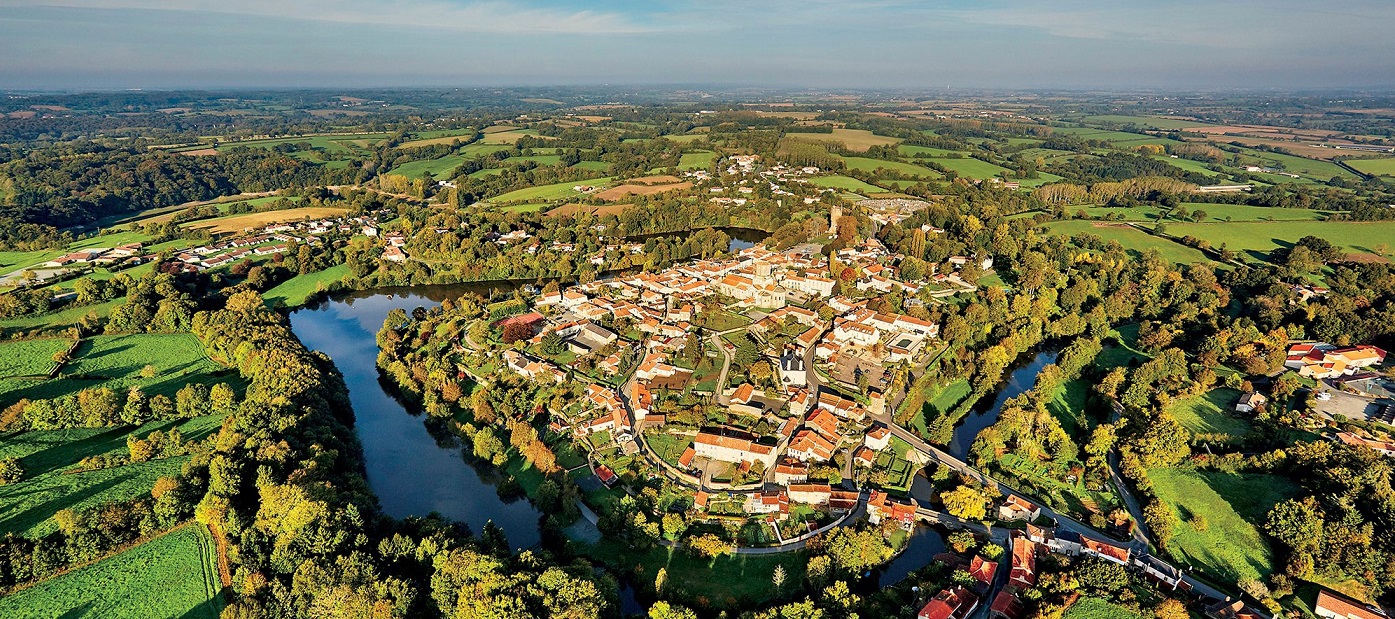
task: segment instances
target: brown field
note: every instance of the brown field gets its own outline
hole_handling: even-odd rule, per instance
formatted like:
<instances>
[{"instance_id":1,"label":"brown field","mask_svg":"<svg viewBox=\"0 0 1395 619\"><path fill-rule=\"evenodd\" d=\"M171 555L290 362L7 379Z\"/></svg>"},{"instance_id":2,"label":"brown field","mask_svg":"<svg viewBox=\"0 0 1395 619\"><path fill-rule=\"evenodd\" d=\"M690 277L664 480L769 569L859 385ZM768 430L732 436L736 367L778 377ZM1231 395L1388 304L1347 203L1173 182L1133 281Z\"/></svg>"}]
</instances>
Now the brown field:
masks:
<instances>
[{"instance_id":1,"label":"brown field","mask_svg":"<svg viewBox=\"0 0 1395 619\"><path fill-rule=\"evenodd\" d=\"M1363 252L1348 253L1345 258L1350 262L1383 264L1391 261L1385 257L1374 253Z\"/></svg>"},{"instance_id":2,"label":"brown field","mask_svg":"<svg viewBox=\"0 0 1395 619\"><path fill-rule=\"evenodd\" d=\"M606 116L584 115L575 115L571 117L585 122L596 123L611 120L612 117Z\"/></svg>"},{"instance_id":3,"label":"brown field","mask_svg":"<svg viewBox=\"0 0 1395 619\"><path fill-rule=\"evenodd\" d=\"M526 135L530 135L519 131L506 131L502 132L486 133L479 143L487 144L513 144ZM532 136L548 140L557 138L550 136Z\"/></svg>"},{"instance_id":4,"label":"brown field","mask_svg":"<svg viewBox=\"0 0 1395 619\"><path fill-rule=\"evenodd\" d=\"M305 207L299 208L238 215L190 223L190 227L209 230L215 233L241 232L248 228L257 228L273 223L295 221L341 215L347 209L326 207Z\"/></svg>"},{"instance_id":5,"label":"brown field","mask_svg":"<svg viewBox=\"0 0 1395 619\"><path fill-rule=\"evenodd\" d=\"M1206 141L1225 142L1223 143L1236 142L1248 146L1259 146L1280 147L1297 156L1326 161L1341 156L1350 156L1353 151L1317 146L1311 144L1280 139L1270 139L1240 136L1220 135L1209 136Z\"/></svg>"},{"instance_id":6,"label":"brown field","mask_svg":"<svg viewBox=\"0 0 1395 619\"><path fill-rule=\"evenodd\" d=\"M1341 134L1341 132L1331 130L1301 129L1262 125L1229 125L1225 126L1205 125L1206 126L1186 127L1184 131L1211 134L1222 134L1231 133L1261 137L1289 136L1315 140L1328 138Z\"/></svg>"},{"instance_id":7,"label":"brown field","mask_svg":"<svg viewBox=\"0 0 1395 619\"><path fill-rule=\"evenodd\" d=\"M28 119L33 118L37 116L37 112L31 111L15 111L7 114L7 116L11 118L24 119Z\"/></svg>"},{"instance_id":8,"label":"brown field","mask_svg":"<svg viewBox=\"0 0 1395 619\"><path fill-rule=\"evenodd\" d=\"M602 206L598 206L574 203L570 203L554 208L546 213L547 216L575 215L585 213L590 213L596 215L620 215L630 204L615 204Z\"/></svg>"},{"instance_id":9,"label":"brown field","mask_svg":"<svg viewBox=\"0 0 1395 619\"><path fill-rule=\"evenodd\" d=\"M895 138L875 135L871 131L840 128L835 128L831 134L813 133L792 133L786 134L790 137L813 142L841 142L849 151L860 152L865 152L873 146L897 144L902 140Z\"/></svg>"},{"instance_id":10,"label":"brown field","mask_svg":"<svg viewBox=\"0 0 1395 619\"><path fill-rule=\"evenodd\" d=\"M690 189L693 183L687 182L676 183L652 185L653 184L624 184L592 194L604 200L611 202L620 200L631 195L652 195L674 190Z\"/></svg>"},{"instance_id":11,"label":"brown field","mask_svg":"<svg viewBox=\"0 0 1395 619\"><path fill-rule=\"evenodd\" d=\"M490 134L518 130L520 128L518 127L507 125L493 125L483 129L481 132L484 134Z\"/></svg>"},{"instance_id":12,"label":"brown field","mask_svg":"<svg viewBox=\"0 0 1395 619\"><path fill-rule=\"evenodd\" d=\"M365 103L369 100L350 96L337 96L336 99L343 102L350 103L354 103L358 104Z\"/></svg>"},{"instance_id":13,"label":"brown field","mask_svg":"<svg viewBox=\"0 0 1395 619\"><path fill-rule=\"evenodd\" d=\"M33 105L30 107L37 110L50 111L70 111L70 109L64 106L58 105Z\"/></svg>"},{"instance_id":14,"label":"brown field","mask_svg":"<svg viewBox=\"0 0 1395 619\"><path fill-rule=\"evenodd\" d=\"M627 184L642 185L670 184L682 182L680 178L670 175L653 175L655 176L636 177L623 181Z\"/></svg>"},{"instance_id":15,"label":"brown field","mask_svg":"<svg viewBox=\"0 0 1395 619\"><path fill-rule=\"evenodd\" d=\"M186 113L192 111L192 108L186 107L170 107L168 108L163 108L156 110L163 113Z\"/></svg>"},{"instance_id":16,"label":"brown field","mask_svg":"<svg viewBox=\"0 0 1395 619\"><path fill-rule=\"evenodd\" d=\"M526 103L561 105L565 105L565 103L557 100L544 98L523 98L519 100Z\"/></svg>"},{"instance_id":17,"label":"brown field","mask_svg":"<svg viewBox=\"0 0 1395 619\"><path fill-rule=\"evenodd\" d=\"M182 151L179 154L190 156L208 156L217 155L218 153L217 148L210 148Z\"/></svg>"},{"instance_id":18,"label":"brown field","mask_svg":"<svg viewBox=\"0 0 1395 619\"><path fill-rule=\"evenodd\" d=\"M365 116L370 114L369 112L360 110L326 109L318 109L314 110L309 110L308 113L316 117L351 116Z\"/></svg>"}]
</instances>

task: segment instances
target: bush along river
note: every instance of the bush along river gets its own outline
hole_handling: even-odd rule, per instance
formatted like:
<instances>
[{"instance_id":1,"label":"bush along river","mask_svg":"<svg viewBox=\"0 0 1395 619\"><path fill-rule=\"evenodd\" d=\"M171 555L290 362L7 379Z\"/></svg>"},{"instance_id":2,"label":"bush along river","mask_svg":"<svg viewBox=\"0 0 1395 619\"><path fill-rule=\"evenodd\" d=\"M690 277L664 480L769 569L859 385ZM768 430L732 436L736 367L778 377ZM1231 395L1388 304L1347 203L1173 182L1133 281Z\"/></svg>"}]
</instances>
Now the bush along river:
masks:
<instances>
[{"instance_id":1,"label":"bush along river","mask_svg":"<svg viewBox=\"0 0 1395 619\"><path fill-rule=\"evenodd\" d=\"M368 482L385 512L396 519L434 513L465 523L477 532L488 520L502 528L513 548L530 548L540 543L540 513L525 499L502 500L494 488L504 477L491 466L475 466L463 456L461 443L452 435L443 431L434 437L419 412L410 411L378 381L376 334L389 311L396 308L436 307L443 298L458 296L466 291L481 292L479 285L426 287L411 293L357 293L329 300L292 312L290 319L293 331L308 348L328 354L344 377L355 414L355 430L362 445Z\"/></svg>"},{"instance_id":2,"label":"bush along river","mask_svg":"<svg viewBox=\"0 0 1395 619\"><path fill-rule=\"evenodd\" d=\"M981 431L994 424L998 420L1005 402L1031 389L1035 384L1038 373L1046 366L1056 361L1060 354L1058 350L1049 350L1036 353L1029 362L1019 365L1011 370L1008 378L998 390L997 394L990 406L982 407L976 406L953 430L952 439L947 447L948 453L962 461L967 461L971 445Z\"/></svg>"}]
</instances>

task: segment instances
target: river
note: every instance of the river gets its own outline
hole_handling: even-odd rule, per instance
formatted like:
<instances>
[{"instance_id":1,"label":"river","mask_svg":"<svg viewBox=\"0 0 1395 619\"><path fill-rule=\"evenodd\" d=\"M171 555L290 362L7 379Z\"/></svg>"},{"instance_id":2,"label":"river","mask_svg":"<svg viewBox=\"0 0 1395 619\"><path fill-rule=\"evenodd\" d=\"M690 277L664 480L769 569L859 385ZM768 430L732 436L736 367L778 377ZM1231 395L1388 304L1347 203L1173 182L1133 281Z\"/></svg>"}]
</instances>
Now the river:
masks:
<instances>
[{"instance_id":1,"label":"river","mask_svg":"<svg viewBox=\"0 0 1395 619\"><path fill-rule=\"evenodd\" d=\"M962 461L968 461L968 456L971 445L981 431L995 423L999 417L1006 401L1031 389L1035 385L1037 375L1045 366L1055 362L1060 352L1052 350L1039 352L1028 362L1012 369L1007 380L999 389L991 405L986 407L976 406L954 429L951 441L947 450L954 457Z\"/></svg>"},{"instance_id":2,"label":"river","mask_svg":"<svg viewBox=\"0 0 1395 619\"><path fill-rule=\"evenodd\" d=\"M529 548L540 542L539 513L526 499L501 500L494 489L500 478L493 467L475 467L462 456L460 444L450 435L443 434L440 441L429 432L421 415L411 413L378 382L376 334L389 311L396 308L435 307L443 297L462 294L457 286L425 287L407 294L359 293L330 300L291 313L292 330L308 348L327 353L344 376L356 418L355 429L363 448L368 481L385 513L395 518L426 515L434 512L465 523L476 531L489 520L502 528L513 548Z\"/></svg>"}]
</instances>

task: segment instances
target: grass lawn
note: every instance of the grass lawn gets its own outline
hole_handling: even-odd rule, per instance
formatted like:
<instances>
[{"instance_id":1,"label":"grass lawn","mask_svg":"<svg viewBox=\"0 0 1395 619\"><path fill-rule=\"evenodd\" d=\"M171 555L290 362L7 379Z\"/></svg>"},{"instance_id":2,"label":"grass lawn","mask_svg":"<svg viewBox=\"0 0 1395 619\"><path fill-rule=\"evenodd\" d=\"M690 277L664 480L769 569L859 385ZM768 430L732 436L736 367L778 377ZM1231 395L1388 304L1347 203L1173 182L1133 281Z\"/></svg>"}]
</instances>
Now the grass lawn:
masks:
<instances>
[{"instance_id":1,"label":"grass lawn","mask_svg":"<svg viewBox=\"0 0 1395 619\"><path fill-rule=\"evenodd\" d=\"M685 436L677 436L661 432L646 434L645 438L648 444L660 458L671 465L678 466L678 460L684 452L692 443L692 438Z\"/></svg>"},{"instance_id":2,"label":"grass lawn","mask_svg":"<svg viewBox=\"0 0 1395 619\"><path fill-rule=\"evenodd\" d=\"M1366 222L1284 221L1258 222L1167 223L1167 233L1179 237L1188 235L1209 241L1215 248L1225 244L1231 251L1244 252L1257 259L1262 259L1267 252L1282 246L1290 246L1306 235L1317 236L1354 253L1374 253L1373 247L1379 244L1395 245L1395 221Z\"/></svg>"},{"instance_id":3,"label":"grass lawn","mask_svg":"<svg viewBox=\"0 0 1395 619\"><path fill-rule=\"evenodd\" d=\"M854 178L840 175L818 177L810 179L810 183L816 186L858 192L883 193L887 191L884 188L869 184Z\"/></svg>"},{"instance_id":4,"label":"grass lawn","mask_svg":"<svg viewBox=\"0 0 1395 619\"><path fill-rule=\"evenodd\" d=\"M83 428L43 431L30 431L7 437L0 444L0 457L19 457L27 475L18 483L0 487L0 503L7 506L0 514L0 534L11 532L31 536L43 535L57 529L50 517L60 509L93 506L101 503L126 499L148 493L158 477L176 475L188 457L179 457L93 471L70 473L84 457L106 454L127 454L126 437L133 435L143 437L157 430L164 432L177 426L186 440L201 440L219 429L223 416L208 416L184 420L154 422L135 428Z\"/></svg>"},{"instance_id":5,"label":"grass lawn","mask_svg":"<svg viewBox=\"0 0 1395 619\"><path fill-rule=\"evenodd\" d=\"M1157 237L1127 225L1098 225L1094 222L1076 220L1047 223L1048 233L1069 235L1084 234L1092 234L1106 241L1117 241L1133 253L1140 254L1149 249L1157 249L1165 259L1175 263L1186 264L1211 261L1200 251L1163 238ZM1168 223L1168 233L1180 236L1187 234L1176 229L1185 225ZM1213 224L1188 224L1198 226L1204 226Z\"/></svg>"},{"instance_id":6,"label":"grass lawn","mask_svg":"<svg viewBox=\"0 0 1395 619\"><path fill-rule=\"evenodd\" d=\"M927 420L936 416L946 414L972 393L972 389L967 379L958 379L938 388L933 393L928 394L920 414L914 415L911 423L921 436L928 436Z\"/></svg>"},{"instance_id":7,"label":"grass lawn","mask_svg":"<svg viewBox=\"0 0 1395 619\"><path fill-rule=\"evenodd\" d=\"M28 589L0 599L0 617L87 617L124 618L177 617L183 619L217 619L224 605L216 565L215 544L206 527L195 522L90 565L40 583Z\"/></svg>"},{"instance_id":8,"label":"grass lawn","mask_svg":"<svg viewBox=\"0 0 1395 619\"><path fill-rule=\"evenodd\" d=\"M651 588L659 569L665 569L667 574L666 592L675 599L691 600L694 607L715 609L764 605L775 593L771 577L777 565L784 567L788 583L803 582L808 555L803 551L758 555L731 555L709 560L693 557L684 550L659 547L640 554L618 540L605 539L599 543L582 551L591 559L633 576L635 581Z\"/></svg>"},{"instance_id":9,"label":"grass lawn","mask_svg":"<svg viewBox=\"0 0 1395 619\"><path fill-rule=\"evenodd\" d=\"M1140 615L1127 608L1103 599L1095 597L1080 597L1078 601L1066 610L1061 619L1143 619Z\"/></svg>"},{"instance_id":10,"label":"grass lawn","mask_svg":"<svg viewBox=\"0 0 1395 619\"><path fill-rule=\"evenodd\" d=\"M238 386L241 382L234 374L220 377L214 373L227 374L224 367L210 359L198 339L191 334L137 334L133 335L98 336L86 339L79 346L73 360L64 367L58 379L37 381L6 381L0 385L0 405L7 405L21 398L53 398L88 387L105 386L121 393L138 384L149 396L158 393L172 397L177 390L188 383L197 381L210 385L223 381ZM153 365L157 371L152 378L142 378L140 374L145 365Z\"/></svg>"},{"instance_id":11,"label":"grass lawn","mask_svg":"<svg viewBox=\"0 0 1395 619\"><path fill-rule=\"evenodd\" d=\"M1249 422L1233 412L1234 406L1240 395L1239 391L1227 388L1218 388L1198 396L1176 401L1168 409L1184 427L1196 434L1227 434L1238 440L1252 428Z\"/></svg>"},{"instance_id":12,"label":"grass lawn","mask_svg":"<svg viewBox=\"0 0 1395 619\"><path fill-rule=\"evenodd\" d=\"M24 376L46 375L54 365L53 356L71 347L73 340L62 338L46 338L40 339L0 343L0 378Z\"/></svg>"},{"instance_id":13,"label":"grass lawn","mask_svg":"<svg viewBox=\"0 0 1395 619\"><path fill-rule=\"evenodd\" d=\"M511 149L509 145L501 144L472 143L461 148L458 152L462 155L468 157L473 157Z\"/></svg>"},{"instance_id":14,"label":"grass lawn","mask_svg":"<svg viewBox=\"0 0 1395 619\"><path fill-rule=\"evenodd\" d=\"M1047 402L1047 409L1061 424L1064 430L1082 444L1088 440L1087 433L1091 428L1085 409L1088 396L1091 386L1087 381L1076 379L1067 382L1057 387L1051 400Z\"/></svg>"},{"instance_id":15,"label":"grass lawn","mask_svg":"<svg viewBox=\"0 0 1395 619\"><path fill-rule=\"evenodd\" d=\"M1151 158L1188 172L1192 172L1214 178L1221 176L1223 174L1209 168L1209 164L1198 161L1165 155L1155 155ZM1231 174L1239 170L1228 169Z\"/></svg>"},{"instance_id":16,"label":"grass lawn","mask_svg":"<svg viewBox=\"0 0 1395 619\"><path fill-rule=\"evenodd\" d=\"M309 297L319 291L327 284L341 280L351 273L347 265L337 265L318 272L298 275L265 292L264 298L268 306L284 305L288 307L294 307L304 304Z\"/></svg>"},{"instance_id":17,"label":"grass lawn","mask_svg":"<svg viewBox=\"0 0 1395 619\"><path fill-rule=\"evenodd\" d=\"M940 148L910 145L903 145L898 146L898 152L905 156L913 157L917 155L923 155L931 157L939 157L950 156L956 154L965 154L961 151L956 151Z\"/></svg>"},{"instance_id":18,"label":"grass lawn","mask_svg":"<svg viewBox=\"0 0 1395 619\"><path fill-rule=\"evenodd\" d=\"M1274 569L1274 554L1258 528L1274 505L1295 495L1299 489L1294 483L1282 477L1263 474L1235 474L1163 468L1149 471L1157 496L1177 513L1180 521L1167 552L1184 565L1190 565L1224 582L1234 582L1247 578L1265 579ZM1198 516L1205 518L1205 530L1199 530L1194 520Z\"/></svg>"},{"instance_id":19,"label":"grass lawn","mask_svg":"<svg viewBox=\"0 0 1395 619\"><path fill-rule=\"evenodd\" d=\"M1374 159L1347 160L1346 163L1353 168L1365 173L1378 176L1386 175L1384 176L1395 175L1395 158L1381 158Z\"/></svg>"},{"instance_id":20,"label":"grass lawn","mask_svg":"<svg viewBox=\"0 0 1395 619\"><path fill-rule=\"evenodd\" d=\"M716 331L726 331L751 324L752 322L749 318L723 310L717 310L700 313L695 323L704 328Z\"/></svg>"},{"instance_id":21,"label":"grass lawn","mask_svg":"<svg viewBox=\"0 0 1395 619\"><path fill-rule=\"evenodd\" d=\"M500 202L550 200L562 199L582 195L572 187L580 185L602 186L613 180L610 176L595 179L572 181L547 185L536 186L517 190L492 198L492 202Z\"/></svg>"}]
</instances>

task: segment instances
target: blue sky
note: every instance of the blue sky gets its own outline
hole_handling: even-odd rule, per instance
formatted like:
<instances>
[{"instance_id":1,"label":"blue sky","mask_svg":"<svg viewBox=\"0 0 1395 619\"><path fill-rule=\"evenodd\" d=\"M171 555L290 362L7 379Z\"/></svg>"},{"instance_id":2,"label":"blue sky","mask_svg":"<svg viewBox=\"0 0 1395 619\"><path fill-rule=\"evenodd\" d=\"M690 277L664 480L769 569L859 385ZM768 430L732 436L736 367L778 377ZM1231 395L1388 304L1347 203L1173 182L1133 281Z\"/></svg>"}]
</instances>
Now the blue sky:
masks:
<instances>
[{"instance_id":1,"label":"blue sky","mask_svg":"<svg viewBox=\"0 0 1395 619\"><path fill-rule=\"evenodd\" d=\"M1395 87L1395 46L1389 43L1395 0L990 0L986 1L818 0L516 0L0 0L0 88L68 88L613 84L710 84L813 87L1252 88Z\"/></svg>"}]
</instances>

